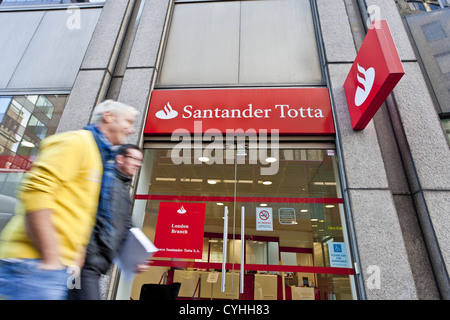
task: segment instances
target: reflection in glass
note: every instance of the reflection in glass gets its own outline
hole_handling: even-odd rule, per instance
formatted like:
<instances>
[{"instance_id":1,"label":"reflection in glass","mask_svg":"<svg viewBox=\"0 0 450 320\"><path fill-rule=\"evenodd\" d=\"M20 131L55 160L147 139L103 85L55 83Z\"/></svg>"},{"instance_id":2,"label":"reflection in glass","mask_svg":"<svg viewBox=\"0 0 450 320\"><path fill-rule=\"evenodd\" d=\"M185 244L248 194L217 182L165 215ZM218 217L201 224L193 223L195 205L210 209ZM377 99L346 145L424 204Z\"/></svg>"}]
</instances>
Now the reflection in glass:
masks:
<instances>
[{"instance_id":1,"label":"reflection in glass","mask_svg":"<svg viewBox=\"0 0 450 320\"><path fill-rule=\"evenodd\" d=\"M67 99L67 95L28 95L24 96L0 96L0 206L4 209L0 213L0 232L11 216L13 212L16 201L15 196L16 190L25 171L29 169L37 154L41 141L48 136L55 133Z\"/></svg>"}]
</instances>

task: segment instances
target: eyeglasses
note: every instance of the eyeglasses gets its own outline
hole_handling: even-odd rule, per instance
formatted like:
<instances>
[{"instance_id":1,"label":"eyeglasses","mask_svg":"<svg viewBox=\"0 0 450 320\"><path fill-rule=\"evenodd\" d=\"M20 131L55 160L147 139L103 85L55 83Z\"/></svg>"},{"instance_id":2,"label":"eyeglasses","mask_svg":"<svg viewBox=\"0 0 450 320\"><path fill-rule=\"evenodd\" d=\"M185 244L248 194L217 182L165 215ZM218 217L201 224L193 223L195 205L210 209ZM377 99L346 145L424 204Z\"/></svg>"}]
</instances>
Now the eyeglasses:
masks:
<instances>
[{"instance_id":1,"label":"eyeglasses","mask_svg":"<svg viewBox=\"0 0 450 320\"><path fill-rule=\"evenodd\" d=\"M133 156L129 155L124 155L124 157L133 159L135 161L139 163L143 163L143 159L137 158Z\"/></svg>"}]
</instances>

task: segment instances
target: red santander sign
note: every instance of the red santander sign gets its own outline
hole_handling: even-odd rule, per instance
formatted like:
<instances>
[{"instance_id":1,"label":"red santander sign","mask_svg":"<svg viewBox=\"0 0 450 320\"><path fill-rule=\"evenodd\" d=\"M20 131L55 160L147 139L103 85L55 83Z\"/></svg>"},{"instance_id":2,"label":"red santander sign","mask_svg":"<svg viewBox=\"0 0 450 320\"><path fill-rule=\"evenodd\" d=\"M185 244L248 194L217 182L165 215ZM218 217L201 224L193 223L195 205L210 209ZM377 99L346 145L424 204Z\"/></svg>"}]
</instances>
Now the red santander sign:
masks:
<instances>
[{"instance_id":1,"label":"red santander sign","mask_svg":"<svg viewBox=\"0 0 450 320\"><path fill-rule=\"evenodd\" d=\"M183 258L186 259L202 259L205 218L205 213L206 203L200 203L161 202L159 208L154 243L158 250L153 257Z\"/></svg>"},{"instance_id":2,"label":"red santander sign","mask_svg":"<svg viewBox=\"0 0 450 320\"><path fill-rule=\"evenodd\" d=\"M356 58L344 83L344 87L353 129L358 130L364 129L388 96L405 73L389 29L387 22L384 20L376 20L372 24L364 40Z\"/></svg>"},{"instance_id":3,"label":"red santander sign","mask_svg":"<svg viewBox=\"0 0 450 320\"><path fill-rule=\"evenodd\" d=\"M284 88L282 89L215 89L193 90L153 90L144 134L153 135L171 135L175 130L184 129L191 133L196 133L199 127L197 123L201 122L201 134L210 130L217 130L222 133L232 130L241 129L245 131L252 129L256 131L279 129L279 134L290 135L331 135L335 134L328 88Z\"/></svg>"}]
</instances>

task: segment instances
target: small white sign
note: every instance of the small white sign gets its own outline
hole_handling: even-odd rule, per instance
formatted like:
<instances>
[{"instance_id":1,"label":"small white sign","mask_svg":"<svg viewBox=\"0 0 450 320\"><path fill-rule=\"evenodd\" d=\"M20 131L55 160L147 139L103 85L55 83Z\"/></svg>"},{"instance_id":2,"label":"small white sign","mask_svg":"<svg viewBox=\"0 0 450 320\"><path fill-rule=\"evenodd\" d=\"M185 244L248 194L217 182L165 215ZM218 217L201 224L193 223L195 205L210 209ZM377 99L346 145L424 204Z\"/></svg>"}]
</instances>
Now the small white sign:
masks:
<instances>
[{"instance_id":1,"label":"small white sign","mask_svg":"<svg viewBox=\"0 0 450 320\"><path fill-rule=\"evenodd\" d=\"M346 244L343 242L328 242L328 247L330 262L330 267L341 267L345 268L348 267L348 260Z\"/></svg>"},{"instance_id":2,"label":"small white sign","mask_svg":"<svg viewBox=\"0 0 450 320\"><path fill-rule=\"evenodd\" d=\"M210 272L208 275L207 279L207 283L217 283L219 275L219 273L217 272Z\"/></svg>"},{"instance_id":3,"label":"small white sign","mask_svg":"<svg viewBox=\"0 0 450 320\"><path fill-rule=\"evenodd\" d=\"M273 221L272 208L264 207L257 207L256 210L256 230L259 231L273 231Z\"/></svg>"},{"instance_id":4,"label":"small white sign","mask_svg":"<svg viewBox=\"0 0 450 320\"><path fill-rule=\"evenodd\" d=\"M296 213L294 208L279 208L278 212L279 222L280 224L285 225L292 225L296 224Z\"/></svg>"}]
</instances>

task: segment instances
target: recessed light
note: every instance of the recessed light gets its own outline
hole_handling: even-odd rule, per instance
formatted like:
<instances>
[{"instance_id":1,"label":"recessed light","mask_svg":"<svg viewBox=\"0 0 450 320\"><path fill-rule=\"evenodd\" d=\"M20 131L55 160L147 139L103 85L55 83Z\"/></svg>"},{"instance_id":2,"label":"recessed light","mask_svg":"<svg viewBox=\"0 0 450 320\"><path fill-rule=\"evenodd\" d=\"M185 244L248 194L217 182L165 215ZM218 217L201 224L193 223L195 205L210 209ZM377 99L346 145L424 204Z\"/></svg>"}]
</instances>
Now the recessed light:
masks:
<instances>
[{"instance_id":1,"label":"recessed light","mask_svg":"<svg viewBox=\"0 0 450 320\"><path fill-rule=\"evenodd\" d=\"M333 208L336 206L334 205L327 205L324 207L329 208Z\"/></svg>"},{"instance_id":2,"label":"recessed light","mask_svg":"<svg viewBox=\"0 0 450 320\"><path fill-rule=\"evenodd\" d=\"M263 184L266 185L271 185L272 183L272 181L263 181Z\"/></svg>"},{"instance_id":3,"label":"recessed light","mask_svg":"<svg viewBox=\"0 0 450 320\"><path fill-rule=\"evenodd\" d=\"M265 203L261 203L260 206L265 207L268 205Z\"/></svg>"},{"instance_id":4,"label":"recessed light","mask_svg":"<svg viewBox=\"0 0 450 320\"><path fill-rule=\"evenodd\" d=\"M209 159L208 157L202 157L204 156L198 158L198 160L202 162L206 162L210 160Z\"/></svg>"},{"instance_id":5,"label":"recessed light","mask_svg":"<svg viewBox=\"0 0 450 320\"><path fill-rule=\"evenodd\" d=\"M171 182L175 182L176 180L176 178L162 177L156 177L155 180L158 181Z\"/></svg>"},{"instance_id":6,"label":"recessed light","mask_svg":"<svg viewBox=\"0 0 450 320\"><path fill-rule=\"evenodd\" d=\"M277 160L277 158L273 157L267 157L265 160L266 162L271 163L278 161Z\"/></svg>"},{"instance_id":7,"label":"recessed light","mask_svg":"<svg viewBox=\"0 0 450 320\"><path fill-rule=\"evenodd\" d=\"M219 203L221 202L217 203L217 205L222 206L225 204L223 203Z\"/></svg>"},{"instance_id":8,"label":"recessed light","mask_svg":"<svg viewBox=\"0 0 450 320\"><path fill-rule=\"evenodd\" d=\"M217 180L209 179L207 181L208 184L217 184Z\"/></svg>"}]
</instances>

